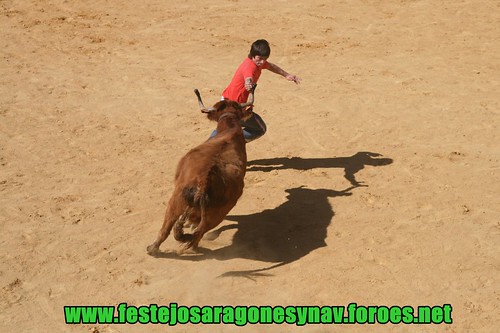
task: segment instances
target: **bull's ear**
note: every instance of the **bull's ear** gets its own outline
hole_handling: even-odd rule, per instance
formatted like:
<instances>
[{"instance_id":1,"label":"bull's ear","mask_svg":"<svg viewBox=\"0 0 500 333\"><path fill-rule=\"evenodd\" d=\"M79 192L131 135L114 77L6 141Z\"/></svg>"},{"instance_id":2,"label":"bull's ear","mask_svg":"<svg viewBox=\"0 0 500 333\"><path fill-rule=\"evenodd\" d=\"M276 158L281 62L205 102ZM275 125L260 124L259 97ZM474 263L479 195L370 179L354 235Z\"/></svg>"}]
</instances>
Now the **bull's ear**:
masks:
<instances>
[{"instance_id":1,"label":"bull's ear","mask_svg":"<svg viewBox=\"0 0 500 333\"><path fill-rule=\"evenodd\" d=\"M242 120L246 121L247 120L253 115L253 107L251 104L250 106L244 107L242 110Z\"/></svg>"},{"instance_id":2,"label":"bull's ear","mask_svg":"<svg viewBox=\"0 0 500 333\"><path fill-rule=\"evenodd\" d=\"M222 100L215 104L214 107L215 109L216 107L217 111L222 111L228 107L230 105L228 100Z\"/></svg>"},{"instance_id":3,"label":"bull's ear","mask_svg":"<svg viewBox=\"0 0 500 333\"><path fill-rule=\"evenodd\" d=\"M213 107L206 109L204 112L207 116L208 119L212 121L217 121L218 119L218 115L219 113L217 109Z\"/></svg>"}]
</instances>

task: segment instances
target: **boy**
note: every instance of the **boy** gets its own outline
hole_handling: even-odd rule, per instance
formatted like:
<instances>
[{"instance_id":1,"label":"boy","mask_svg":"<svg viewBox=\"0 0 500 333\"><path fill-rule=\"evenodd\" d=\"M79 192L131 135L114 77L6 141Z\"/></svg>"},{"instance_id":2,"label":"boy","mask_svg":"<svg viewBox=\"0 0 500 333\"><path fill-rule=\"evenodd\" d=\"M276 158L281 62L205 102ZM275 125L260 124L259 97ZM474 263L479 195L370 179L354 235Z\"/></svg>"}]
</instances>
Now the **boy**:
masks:
<instances>
[{"instance_id":1,"label":"boy","mask_svg":"<svg viewBox=\"0 0 500 333\"><path fill-rule=\"evenodd\" d=\"M266 40L261 39L254 42L251 47L249 55L241 64L234 75L232 80L226 89L222 92L222 99L229 99L241 103L245 103L252 88L253 84L256 84L261 74L262 69L267 69L286 78L288 80L300 84L301 78L287 72L276 65L267 61L271 51L269 44ZM266 131L266 125L260 116L253 112L251 117L241 122L246 142L252 141L262 136ZM214 130L209 138L215 136L217 130Z\"/></svg>"}]
</instances>

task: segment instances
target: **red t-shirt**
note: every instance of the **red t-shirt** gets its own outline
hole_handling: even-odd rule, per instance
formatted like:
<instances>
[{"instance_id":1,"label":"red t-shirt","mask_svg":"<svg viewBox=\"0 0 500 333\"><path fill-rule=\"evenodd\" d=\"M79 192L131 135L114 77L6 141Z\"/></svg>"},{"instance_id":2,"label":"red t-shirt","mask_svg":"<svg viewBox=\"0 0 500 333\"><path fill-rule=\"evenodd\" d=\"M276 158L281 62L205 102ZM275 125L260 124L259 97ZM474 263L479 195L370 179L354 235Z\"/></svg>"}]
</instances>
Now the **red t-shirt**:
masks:
<instances>
[{"instance_id":1,"label":"red t-shirt","mask_svg":"<svg viewBox=\"0 0 500 333\"><path fill-rule=\"evenodd\" d=\"M249 93L245 87L245 78L252 77L254 85L257 82L261 74L262 69L268 69L268 64L266 61L260 68L255 64L252 59L246 58L238 68L233 77L232 80L228 86L223 92L222 95L225 99L229 99L241 103L243 103L247 101Z\"/></svg>"}]
</instances>

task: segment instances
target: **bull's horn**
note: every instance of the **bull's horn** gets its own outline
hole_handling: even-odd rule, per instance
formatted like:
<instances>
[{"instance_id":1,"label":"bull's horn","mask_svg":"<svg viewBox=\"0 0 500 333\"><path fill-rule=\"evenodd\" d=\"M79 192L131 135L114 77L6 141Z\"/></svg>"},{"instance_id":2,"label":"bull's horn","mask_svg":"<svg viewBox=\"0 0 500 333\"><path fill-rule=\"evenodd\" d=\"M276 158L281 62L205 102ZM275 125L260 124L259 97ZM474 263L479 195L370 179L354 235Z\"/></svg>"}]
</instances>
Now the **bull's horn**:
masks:
<instances>
[{"instance_id":1,"label":"bull's horn","mask_svg":"<svg viewBox=\"0 0 500 333\"><path fill-rule=\"evenodd\" d=\"M200 93L198 89L194 89L194 93L196 94L200 108L200 109L202 112L206 112L207 110L202 101Z\"/></svg>"},{"instance_id":2,"label":"bull's horn","mask_svg":"<svg viewBox=\"0 0 500 333\"><path fill-rule=\"evenodd\" d=\"M239 105L243 108L244 108L253 104L254 100L254 92L256 88L257 84L253 84L252 88L249 95L246 103L242 103Z\"/></svg>"}]
</instances>

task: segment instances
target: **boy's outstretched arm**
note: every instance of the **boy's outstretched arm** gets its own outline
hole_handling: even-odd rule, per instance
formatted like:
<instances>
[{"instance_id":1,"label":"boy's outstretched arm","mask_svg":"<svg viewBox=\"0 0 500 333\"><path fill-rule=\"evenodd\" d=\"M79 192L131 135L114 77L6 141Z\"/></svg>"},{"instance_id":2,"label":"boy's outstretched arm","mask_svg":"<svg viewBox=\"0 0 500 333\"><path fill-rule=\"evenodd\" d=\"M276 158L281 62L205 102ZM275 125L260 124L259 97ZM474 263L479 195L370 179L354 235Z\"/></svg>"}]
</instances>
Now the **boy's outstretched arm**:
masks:
<instances>
[{"instance_id":1,"label":"boy's outstretched arm","mask_svg":"<svg viewBox=\"0 0 500 333\"><path fill-rule=\"evenodd\" d=\"M299 84L301 80L301 78L295 75L289 73L284 70L277 65L270 62L268 62L268 69L272 72L280 75L286 78L287 80L295 82L297 84Z\"/></svg>"}]
</instances>

